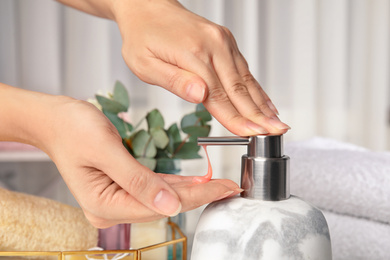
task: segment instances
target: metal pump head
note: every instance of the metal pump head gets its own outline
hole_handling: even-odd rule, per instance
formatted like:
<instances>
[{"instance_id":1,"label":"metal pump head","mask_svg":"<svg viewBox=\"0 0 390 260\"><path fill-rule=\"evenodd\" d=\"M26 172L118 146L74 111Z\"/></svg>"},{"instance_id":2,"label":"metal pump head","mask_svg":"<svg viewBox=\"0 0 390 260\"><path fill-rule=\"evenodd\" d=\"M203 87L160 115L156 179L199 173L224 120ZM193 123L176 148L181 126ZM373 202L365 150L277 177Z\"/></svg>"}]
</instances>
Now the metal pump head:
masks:
<instances>
[{"instance_id":1,"label":"metal pump head","mask_svg":"<svg viewBox=\"0 0 390 260\"><path fill-rule=\"evenodd\" d=\"M210 137L198 138L198 145L247 145L247 154L242 156L241 183L241 188L245 190L241 193L241 197L272 201L284 200L290 198L289 175L289 157L283 154L283 135L268 135L266 136L260 135L249 137Z\"/></svg>"}]
</instances>

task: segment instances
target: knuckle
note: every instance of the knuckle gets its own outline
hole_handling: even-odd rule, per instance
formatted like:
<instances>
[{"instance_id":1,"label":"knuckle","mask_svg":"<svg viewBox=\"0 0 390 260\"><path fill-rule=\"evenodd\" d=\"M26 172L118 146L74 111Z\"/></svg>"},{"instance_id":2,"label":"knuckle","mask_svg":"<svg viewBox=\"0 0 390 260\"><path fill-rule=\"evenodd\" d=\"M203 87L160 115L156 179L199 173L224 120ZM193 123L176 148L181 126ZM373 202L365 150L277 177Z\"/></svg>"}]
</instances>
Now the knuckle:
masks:
<instances>
[{"instance_id":1,"label":"knuckle","mask_svg":"<svg viewBox=\"0 0 390 260\"><path fill-rule=\"evenodd\" d=\"M264 114L261 109L257 109L253 111L253 115L251 115L255 118L263 118L264 116Z\"/></svg>"},{"instance_id":2,"label":"knuckle","mask_svg":"<svg viewBox=\"0 0 390 260\"><path fill-rule=\"evenodd\" d=\"M143 57L138 55L134 55L130 53L129 52L128 48L122 48L122 56L124 59L127 65L134 74L139 78L144 81L146 81L145 72L149 70L148 69L150 65L148 61L148 60ZM128 58L128 57L132 57L133 58Z\"/></svg>"},{"instance_id":3,"label":"knuckle","mask_svg":"<svg viewBox=\"0 0 390 260\"><path fill-rule=\"evenodd\" d=\"M210 56L207 51L205 47L201 44L200 43L198 44L194 43L192 47L189 48L191 53L197 58L202 61L206 62L208 61Z\"/></svg>"},{"instance_id":4,"label":"knuckle","mask_svg":"<svg viewBox=\"0 0 390 260\"><path fill-rule=\"evenodd\" d=\"M261 103L259 106L260 111L267 111L270 110L269 106L265 103ZM263 112L261 113L264 114Z\"/></svg>"},{"instance_id":5,"label":"knuckle","mask_svg":"<svg viewBox=\"0 0 390 260\"><path fill-rule=\"evenodd\" d=\"M112 225L112 221L110 221L106 218L105 218L103 213L99 210L101 207L100 205L96 205L93 209L94 209L92 214L92 211L85 210L84 208L82 209L86 219L90 222L90 224L96 228L102 229L105 228L110 227L108 226Z\"/></svg>"},{"instance_id":6,"label":"knuckle","mask_svg":"<svg viewBox=\"0 0 390 260\"><path fill-rule=\"evenodd\" d=\"M133 61L128 65L131 70L137 77L143 81L147 81L147 76L146 78L145 72L149 66L149 63L144 59L138 59L138 61L137 62Z\"/></svg>"},{"instance_id":7,"label":"knuckle","mask_svg":"<svg viewBox=\"0 0 390 260\"><path fill-rule=\"evenodd\" d=\"M241 82L237 82L233 84L229 91L232 95L239 95L241 96L250 94L248 92L248 91L247 87L242 83Z\"/></svg>"},{"instance_id":8,"label":"knuckle","mask_svg":"<svg viewBox=\"0 0 390 260\"><path fill-rule=\"evenodd\" d=\"M227 27L223 26L220 27L224 30L224 31L227 37L228 36L230 38L234 38L233 34L232 33Z\"/></svg>"},{"instance_id":9,"label":"knuckle","mask_svg":"<svg viewBox=\"0 0 390 260\"><path fill-rule=\"evenodd\" d=\"M108 228L111 224L111 222L104 218L99 217L91 215L87 215L86 213L86 217L87 219L91 224L93 226L96 228L101 229Z\"/></svg>"},{"instance_id":10,"label":"knuckle","mask_svg":"<svg viewBox=\"0 0 390 260\"><path fill-rule=\"evenodd\" d=\"M179 91L179 89L182 84L183 79L182 75L178 72L174 72L168 75L167 76L167 87L170 88L171 91L175 92Z\"/></svg>"},{"instance_id":11,"label":"knuckle","mask_svg":"<svg viewBox=\"0 0 390 260\"><path fill-rule=\"evenodd\" d=\"M129 189L132 194L138 194L138 195L142 193L146 190L148 185L145 177L146 176L141 173L137 174L129 174L130 178L129 177L128 185Z\"/></svg>"},{"instance_id":12,"label":"knuckle","mask_svg":"<svg viewBox=\"0 0 390 260\"><path fill-rule=\"evenodd\" d=\"M249 69L249 65L247 61L244 57L242 53L238 51L238 56L239 58L242 62L244 66L248 71ZM249 70L247 73L248 74L250 74Z\"/></svg>"},{"instance_id":13,"label":"knuckle","mask_svg":"<svg viewBox=\"0 0 390 260\"><path fill-rule=\"evenodd\" d=\"M253 75L249 72L242 75L242 77L243 81L247 84L256 84L257 81L256 80Z\"/></svg>"},{"instance_id":14,"label":"knuckle","mask_svg":"<svg viewBox=\"0 0 390 260\"><path fill-rule=\"evenodd\" d=\"M213 24L210 25L209 24L206 28L207 33L209 34L212 39L218 42L225 42L226 40L229 36L227 32L229 30L225 27Z\"/></svg>"},{"instance_id":15,"label":"knuckle","mask_svg":"<svg viewBox=\"0 0 390 260\"><path fill-rule=\"evenodd\" d=\"M227 93L221 88L217 88L215 89L210 89L208 97L209 101L214 102L225 102L229 100Z\"/></svg>"}]
</instances>

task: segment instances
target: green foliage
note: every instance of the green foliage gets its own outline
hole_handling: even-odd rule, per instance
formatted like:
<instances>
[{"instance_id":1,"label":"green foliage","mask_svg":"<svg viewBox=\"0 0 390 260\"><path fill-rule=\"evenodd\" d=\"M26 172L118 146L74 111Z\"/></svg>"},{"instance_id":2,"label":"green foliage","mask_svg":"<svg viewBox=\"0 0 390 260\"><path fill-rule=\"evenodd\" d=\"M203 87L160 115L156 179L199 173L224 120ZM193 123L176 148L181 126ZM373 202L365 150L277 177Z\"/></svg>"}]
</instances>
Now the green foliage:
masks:
<instances>
[{"instance_id":1,"label":"green foliage","mask_svg":"<svg viewBox=\"0 0 390 260\"><path fill-rule=\"evenodd\" d=\"M108 110L103 110L103 112L106 116L113 124L115 126L119 133L122 138L126 138L130 133L132 131L133 127L132 125L126 122L125 122L115 114L107 111Z\"/></svg>"},{"instance_id":2,"label":"green foliage","mask_svg":"<svg viewBox=\"0 0 390 260\"><path fill-rule=\"evenodd\" d=\"M159 110L155 109L146 114L145 118L147 125L147 129L138 129L141 124L137 124L134 128L131 123L124 120L118 114L123 112L127 112L130 104L128 92L122 83L118 81L115 84L113 93L107 97L100 95L96 95L96 99L101 106L103 112L116 128L122 138L123 144L129 152L133 156L143 165L157 172L168 173L176 173L180 170L179 161L183 159L191 159L200 158L199 152L200 148L197 144L197 138L208 136L210 132L211 127L208 123L212 118L210 114L202 104L198 104L194 112L184 115L180 122L180 129L177 123L173 124L166 130L164 119Z\"/></svg>"},{"instance_id":3,"label":"green foliage","mask_svg":"<svg viewBox=\"0 0 390 260\"><path fill-rule=\"evenodd\" d=\"M103 96L97 95L96 94L96 98L99 103L103 108L103 111L106 111L115 114L127 111L127 107L117 101L114 100Z\"/></svg>"},{"instance_id":4,"label":"green foliage","mask_svg":"<svg viewBox=\"0 0 390 260\"><path fill-rule=\"evenodd\" d=\"M113 99L117 102L126 107L126 112L128 108L130 103L129 102L129 98L128 93L126 89L122 83L118 81L116 81L114 88Z\"/></svg>"}]
</instances>

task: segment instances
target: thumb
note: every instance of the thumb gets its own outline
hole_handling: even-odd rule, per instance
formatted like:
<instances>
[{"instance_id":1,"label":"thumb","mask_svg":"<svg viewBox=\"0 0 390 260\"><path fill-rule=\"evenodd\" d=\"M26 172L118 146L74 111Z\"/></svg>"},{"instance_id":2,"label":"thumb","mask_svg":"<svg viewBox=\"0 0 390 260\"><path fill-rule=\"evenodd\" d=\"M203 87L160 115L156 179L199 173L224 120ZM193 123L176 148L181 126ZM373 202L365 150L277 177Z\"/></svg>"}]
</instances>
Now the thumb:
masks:
<instances>
[{"instance_id":1,"label":"thumb","mask_svg":"<svg viewBox=\"0 0 390 260\"><path fill-rule=\"evenodd\" d=\"M140 164L136 159L131 156L125 148L119 146L118 148L110 150L108 157L104 161L100 162L101 169L114 181L126 191L135 199L139 201L139 202L157 213L168 216L174 216L180 213L182 206L178 196L168 183L164 181L161 177L146 167Z\"/></svg>"},{"instance_id":2,"label":"thumb","mask_svg":"<svg viewBox=\"0 0 390 260\"><path fill-rule=\"evenodd\" d=\"M165 62L159 59L154 59L151 61L147 62L148 73L138 73L137 76L142 80L150 84L156 85L160 86L173 93L185 100L192 103L202 103L207 97L207 87L205 81L199 76L193 73L180 68L179 67ZM149 73L150 70L154 73Z\"/></svg>"}]
</instances>

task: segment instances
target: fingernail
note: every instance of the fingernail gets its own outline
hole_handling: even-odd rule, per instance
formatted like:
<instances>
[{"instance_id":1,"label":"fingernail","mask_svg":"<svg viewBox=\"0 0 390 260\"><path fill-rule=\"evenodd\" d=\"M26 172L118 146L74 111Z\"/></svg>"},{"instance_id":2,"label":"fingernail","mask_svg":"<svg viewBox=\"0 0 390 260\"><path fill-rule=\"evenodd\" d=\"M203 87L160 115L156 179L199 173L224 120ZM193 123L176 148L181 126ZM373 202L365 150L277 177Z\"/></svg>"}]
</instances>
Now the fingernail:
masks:
<instances>
[{"instance_id":1,"label":"fingernail","mask_svg":"<svg viewBox=\"0 0 390 260\"><path fill-rule=\"evenodd\" d=\"M235 191L239 193L241 193L245 190L241 188L240 188L236 188Z\"/></svg>"},{"instance_id":2,"label":"fingernail","mask_svg":"<svg viewBox=\"0 0 390 260\"><path fill-rule=\"evenodd\" d=\"M247 123L247 127L258 134L268 134L269 132L264 128L250 121Z\"/></svg>"},{"instance_id":3,"label":"fingernail","mask_svg":"<svg viewBox=\"0 0 390 260\"><path fill-rule=\"evenodd\" d=\"M228 191L226 192L222 195L216 198L215 200L220 200L225 198L234 193L234 191Z\"/></svg>"},{"instance_id":4,"label":"fingernail","mask_svg":"<svg viewBox=\"0 0 390 260\"><path fill-rule=\"evenodd\" d=\"M166 190L161 190L157 195L154 200L154 206L163 214L169 216L175 216L179 214L181 210L182 207L180 201L174 196L169 192Z\"/></svg>"},{"instance_id":5,"label":"fingernail","mask_svg":"<svg viewBox=\"0 0 390 260\"><path fill-rule=\"evenodd\" d=\"M187 92L186 90L187 97L190 102L199 103L203 102L204 101L205 91L205 87L200 85L196 83L191 83L187 88Z\"/></svg>"},{"instance_id":6,"label":"fingernail","mask_svg":"<svg viewBox=\"0 0 390 260\"><path fill-rule=\"evenodd\" d=\"M266 102L268 103L267 104L270 109L278 115L279 115L279 113L277 109L274 104L273 104L271 100L270 100Z\"/></svg>"},{"instance_id":7,"label":"fingernail","mask_svg":"<svg viewBox=\"0 0 390 260\"><path fill-rule=\"evenodd\" d=\"M277 117L270 117L268 121L270 125L271 125L276 128L282 130L291 129L291 127L284 123L280 121L281 120Z\"/></svg>"}]
</instances>

